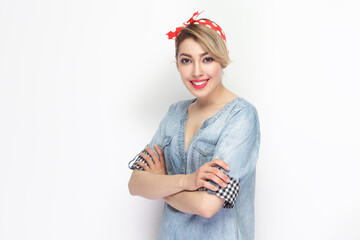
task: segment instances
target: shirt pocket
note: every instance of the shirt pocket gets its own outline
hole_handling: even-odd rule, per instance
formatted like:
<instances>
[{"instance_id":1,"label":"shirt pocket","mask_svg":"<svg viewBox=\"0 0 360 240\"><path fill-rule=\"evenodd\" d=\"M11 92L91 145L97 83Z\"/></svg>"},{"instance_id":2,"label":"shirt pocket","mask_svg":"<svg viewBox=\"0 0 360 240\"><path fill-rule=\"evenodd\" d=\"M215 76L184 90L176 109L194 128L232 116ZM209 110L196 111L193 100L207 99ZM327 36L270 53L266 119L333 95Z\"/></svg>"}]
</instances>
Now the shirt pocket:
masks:
<instances>
[{"instance_id":1,"label":"shirt pocket","mask_svg":"<svg viewBox=\"0 0 360 240\"><path fill-rule=\"evenodd\" d=\"M174 168L171 159L172 159L171 156L170 143L171 145L172 137L170 136L166 136L164 139L163 143L160 145L158 146L162 149L165 159L167 174L169 175L173 175L174 173Z\"/></svg>"},{"instance_id":2,"label":"shirt pocket","mask_svg":"<svg viewBox=\"0 0 360 240\"><path fill-rule=\"evenodd\" d=\"M204 164L209 161L213 160L213 156L215 151L216 143L214 143L208 140L204 139L199 139L194 146L194 160L196 161L192 161L191 166L192 170L195 171Z\"/></svg>"}]
</instances>

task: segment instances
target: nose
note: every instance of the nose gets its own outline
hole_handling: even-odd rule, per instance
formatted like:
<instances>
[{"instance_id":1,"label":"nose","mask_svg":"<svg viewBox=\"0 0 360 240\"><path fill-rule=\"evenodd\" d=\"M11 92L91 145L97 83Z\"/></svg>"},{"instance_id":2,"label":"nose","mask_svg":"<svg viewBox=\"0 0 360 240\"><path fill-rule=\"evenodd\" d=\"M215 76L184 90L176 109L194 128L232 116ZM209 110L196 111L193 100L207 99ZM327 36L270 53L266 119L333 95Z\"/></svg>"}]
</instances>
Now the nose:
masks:
<instances>
[{"instance_id":1,"label":"nose","mask_svg":"<svg viewBox=\"0 0 360 240\"><path fill-rule=\"evenodd\" d=\"M201 64L202 63L195 63L193 69L193 76L196 78L203 76L204 72L203 74L203 70Z\"/></svg>"}]
</instances>

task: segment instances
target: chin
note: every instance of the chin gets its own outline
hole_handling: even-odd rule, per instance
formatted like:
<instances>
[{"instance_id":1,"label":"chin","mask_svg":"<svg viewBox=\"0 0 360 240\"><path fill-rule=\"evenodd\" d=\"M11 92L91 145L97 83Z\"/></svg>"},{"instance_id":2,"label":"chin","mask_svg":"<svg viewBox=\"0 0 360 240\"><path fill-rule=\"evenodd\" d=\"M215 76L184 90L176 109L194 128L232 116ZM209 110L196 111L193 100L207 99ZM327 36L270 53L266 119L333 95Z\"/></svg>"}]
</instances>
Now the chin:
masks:
<instances>
[{"instance_id":1,"label":"chin","mask_svg":"<svg viewBox=\"0 0 360 240\"><path fill-rule=\"evenodd\" d=\"M205 97L209 96L210 92L208 91L201 91L203 92L197 91L189 91L194 97L202 99L200 98L207 98Z\"/></svg>"},{"instance_id":2,"label":"chin","mask_svg":"<svg viewBox=\"0 0 360 240\"><path fill-rule=\"evenodd\" d=\"M194 89L193 86L189 85L186 85L186 87L191 94L195 97L199 99L204 98L206 98L212 94L216 89L216 86L214 89L214 86L210 85L209 85L202 89Z\"/></svg>"}]
</instances>

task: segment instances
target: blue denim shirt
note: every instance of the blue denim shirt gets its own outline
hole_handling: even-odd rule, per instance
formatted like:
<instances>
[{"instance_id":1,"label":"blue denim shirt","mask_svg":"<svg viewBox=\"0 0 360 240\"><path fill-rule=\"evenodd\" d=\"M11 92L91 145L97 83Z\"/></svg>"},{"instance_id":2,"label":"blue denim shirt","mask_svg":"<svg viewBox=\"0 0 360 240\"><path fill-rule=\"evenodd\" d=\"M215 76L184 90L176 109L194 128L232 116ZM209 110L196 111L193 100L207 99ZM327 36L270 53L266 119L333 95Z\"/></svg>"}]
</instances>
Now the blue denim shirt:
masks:
<instances>
[{"instance_id":1,"label":"blue denim shirt","mask_svg":"<svg viewBox=\"0 0 360 240\"><path fill-rule=\"evenodd\" d=\"M187 119L187 109L194 99L179 102L171 105L166 115L161 122L159 128L148 146L152 148L155 143L163 149L166 163L167 174L190 174L194 172L205 163L216 158L223 160L230 166L230 171L224 173L237 180L240 185L240 190L233 209L221 208L212 218L205 218L197 215L180 212L171 206L165 203L159 236L159 240L178 239L224 239L228 240L235 239L254 240L254 201L256 164L258 156L260 141L260 132L257 112L254 106L242 98L238 97L225 105L218 113L205 121L190 143L185 153L185 126Z\"/></svg>"}]
</instances>

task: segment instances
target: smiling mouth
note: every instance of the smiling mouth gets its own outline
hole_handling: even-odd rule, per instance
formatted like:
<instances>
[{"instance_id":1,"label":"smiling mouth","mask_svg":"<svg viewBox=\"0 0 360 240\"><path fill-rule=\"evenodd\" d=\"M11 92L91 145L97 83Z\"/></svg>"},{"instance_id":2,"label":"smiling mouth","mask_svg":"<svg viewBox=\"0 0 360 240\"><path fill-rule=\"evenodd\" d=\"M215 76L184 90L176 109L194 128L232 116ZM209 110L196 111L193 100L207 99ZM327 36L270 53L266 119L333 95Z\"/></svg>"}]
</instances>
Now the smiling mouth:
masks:
<instances>
[{"instance_id":1,"label":"smiling mouth","mask_svg":"<svg viewBox=\"0 0 360 240\"><path fill-rule=\"evenodd\" d=\"M192 81L191 80L192 84L199 86L202 85L208 81L206 80L199 82Z\"/></svg>"},{"instance_id":2,"label":"smiling mouth","mask_svg":"<svg viewBox=\"0 0 360 240\"><path fill-rule=\"evenodd\" d=\"M196 80L190 81L193 86L194 87L198 89L200 88L204 88L207 84L207 82L210 80L208 79L203 79L199 80Z\"/></svg>"}]
</instances>

